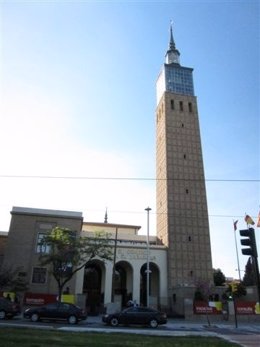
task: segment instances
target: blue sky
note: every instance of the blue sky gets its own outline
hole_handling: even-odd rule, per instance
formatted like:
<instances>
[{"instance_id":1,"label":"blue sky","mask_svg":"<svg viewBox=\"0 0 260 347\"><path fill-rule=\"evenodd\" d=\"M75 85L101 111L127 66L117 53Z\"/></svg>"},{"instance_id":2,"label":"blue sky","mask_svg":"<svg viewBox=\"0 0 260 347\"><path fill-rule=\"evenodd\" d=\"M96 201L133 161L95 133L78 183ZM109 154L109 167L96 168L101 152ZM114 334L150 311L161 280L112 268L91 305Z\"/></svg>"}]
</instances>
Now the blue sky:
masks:
<instances>
[{"instance_id":1,"label":"blue sky","mask_svg":"<svg viewBox=\"0 0 260 347\"><path fill-rule=\"evenodd\" d=\"M155 84L169 43L169 26L172 19L175 43L181 54L181 65L194 68L195 93L198 100L208 202L213 261L213 266L221 269L228 276L238 277L233 228L233 220L239 220L238 228L245 228L244 215L248 212L255 220L260 208L260 144L259 63L260 59L259 34L259 1L193 1L105 1L1 1L1 95L1 124L0 231L8 231L12 206L20 206L83 211L85 221L103 222L106 206L108 210L108 222L142 225L142 232L146 233L146 207L151 206L151 233L156 234L155 181L141 178L155 178L155 111L156 105ZM134 180L110 180L71 179L74 177L140 178ZM70 179L16 178L6 176L48 176L73 177ZM239 254L242 271L248 258ZM258 246L260 248L260 229L256 229Z\"/></svg>"}]
</instances>

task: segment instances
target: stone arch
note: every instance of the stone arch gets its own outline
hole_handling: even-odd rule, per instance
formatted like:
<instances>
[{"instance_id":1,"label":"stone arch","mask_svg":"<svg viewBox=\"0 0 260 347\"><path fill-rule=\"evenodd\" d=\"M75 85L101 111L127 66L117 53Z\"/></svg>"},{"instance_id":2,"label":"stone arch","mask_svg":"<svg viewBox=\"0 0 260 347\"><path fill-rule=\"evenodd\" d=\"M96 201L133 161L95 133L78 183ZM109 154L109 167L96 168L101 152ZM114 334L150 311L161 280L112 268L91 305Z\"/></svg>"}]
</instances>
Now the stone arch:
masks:
<instances>
[{"instance_id":1,"label":"stone arch","mask_svg":"<svg viewBox=\"0 0 260 347\"><path fill-rule=\"evenodd\" d=\"M105 266L103 262L99 260L90 260L86 265L84 271L83 292L86 296L86 308L89 314L98 314L102 310L104 303L104 286L105 270Z\"/></svg>"},{"instance_id":2,"label":"stone arch","mask_svg":"<svg viewBox=\"0 0 260 347\"><path fill-rule=\"evenodd\" d=\"M153 263L154 262L149 262L149 268L150 272L149 277L149 298L150 306L156 308L160 306L160 270L157 264ZM147 267L147 263L145 263L141 266L140 271L140 304L146 306L147 302L147 271L146 273Z\"/></svg>"}]
</instances>

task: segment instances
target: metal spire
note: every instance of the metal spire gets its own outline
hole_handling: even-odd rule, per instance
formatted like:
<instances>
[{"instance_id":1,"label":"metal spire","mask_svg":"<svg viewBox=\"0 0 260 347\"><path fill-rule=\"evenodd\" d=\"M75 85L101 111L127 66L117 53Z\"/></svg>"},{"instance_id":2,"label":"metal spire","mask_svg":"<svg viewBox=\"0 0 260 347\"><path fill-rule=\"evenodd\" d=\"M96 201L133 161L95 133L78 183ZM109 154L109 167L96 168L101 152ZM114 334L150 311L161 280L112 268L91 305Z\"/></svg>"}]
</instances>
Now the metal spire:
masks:
<instances>
[{"instance_id":1,"label":"metal spire","mask_svg":"<svg viewBox=\"0 0 260 347\"><path fill-rule=\"evenodd\" d=\"M170 31L170 39L169 46L169 50L174 50L176 49L174 39L173 40L173 35L172 26L173 22L171 20Z\"/></svg>"},{"instance_id":2,"label":"metal spire","mask_svg":"<svg viewBox=\"0 0 260 347\"><path fill-rule=\"evenodd\" d=\"M175 43L173 37L173 33L172 26L173 28L173 23L171 20L170 29L170 37L169 46L165 56L166 58L166 64L170 64L174 63L176 64L180 64L180 59L179 61L180 53L176 48Z\"/></svg>"},{"instance_id":3,"label":"metal spire","mask_svg":"<svg viewBox=\"0 0 260 347\"><path fill-rule=\"evenodd\" d=\"M106 209L104 221L104 223L108 223L107 209L106 207Z\"/></svg>"}]
</instances>

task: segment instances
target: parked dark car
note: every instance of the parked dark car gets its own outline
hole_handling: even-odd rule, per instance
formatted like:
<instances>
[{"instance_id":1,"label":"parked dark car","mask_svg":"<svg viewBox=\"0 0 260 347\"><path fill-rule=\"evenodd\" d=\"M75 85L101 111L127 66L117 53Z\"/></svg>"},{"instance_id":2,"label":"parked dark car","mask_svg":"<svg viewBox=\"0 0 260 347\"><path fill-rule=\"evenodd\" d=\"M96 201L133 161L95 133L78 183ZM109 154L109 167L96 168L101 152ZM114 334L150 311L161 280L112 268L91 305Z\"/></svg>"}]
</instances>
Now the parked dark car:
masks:
<instances>
[{"instance_id":1,"label":"parked dark car","mask_svg":"<svg viewBox=\"0 0 260 347\"><path fill-rule=\"evenodd\" d=\"M1 297L0 300L0 319L11 318L20 314L21 312L20 305L17 303L12 302L9 300L3 297Z\"/></svg>"},{"instance_id":2,"label":"parked dark car","mask_svg":"<svg viewBox=\"0 0 260 347\"><path fill-rule=\"evenodd\" d=\"M130 324L139 325L147 325L152 328L156 328L160 324L167 324L167 318L166 313L147 307L130 307L118 313L108 314L103 315L102 320L105 323L115 327L119 324L130 325Z\"/></svg>"},{"instance_id":3,"label":"parked dark car","mask_svg":"<svg viewBox=\"0 0 260 347\"><path fill-rule=\"evenodd\" d=\"M42 320L66 320L70 324L77 324L79 320L84 320L88 317L85 311L79 307L73 304L69 303L65 303L55 302L57 303L52 303L38 307L34 308L29 308L24 311L24 317L30 319L35 322Z\"/></svg>"}]
</instances>

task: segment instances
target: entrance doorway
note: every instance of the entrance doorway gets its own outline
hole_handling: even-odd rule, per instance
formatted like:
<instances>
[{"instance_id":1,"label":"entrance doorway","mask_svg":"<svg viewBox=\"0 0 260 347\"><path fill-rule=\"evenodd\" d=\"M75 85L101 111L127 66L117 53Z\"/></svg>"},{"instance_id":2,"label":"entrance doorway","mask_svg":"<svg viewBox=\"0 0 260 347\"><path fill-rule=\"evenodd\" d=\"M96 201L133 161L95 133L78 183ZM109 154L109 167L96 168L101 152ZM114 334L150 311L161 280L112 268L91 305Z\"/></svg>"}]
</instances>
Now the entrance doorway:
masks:
<instances>
[{"instance_id":1,"label":"entrance doorway","mask_svg":"<svg viewBox=\"0 0 260 347\"><path fill-rule=\"evenodd\" d=\"M99 261L90 261L85 267L84 273L83 292L86 296L86 309L90 315L95 315L99 313L103 307L104 301L104 295L101 290L102 286L102 276L103 264Z\"/></svg>"},{"instance_id":2,"label":"entrance doorway","mask_svg":"<svg viewBox=\"0 0 260 347\"><path fill-rule=\"evenodd\" d=\"M126 306L128 301L132 299L132 287L133 289L132 281L133 273L131 265L127 262L123 261L119 261L115 266L114 287L114 300L120 303L121 306L124 307Z\"/></svg>"},{"instance_id":3,"label":"entrance doorway","mask_svg":"<svg viewBox=\"0 0 260 347\"><path fill-rule=\"evenodd\" d=\"M160 293L159 284L159 270L157 265L153 263L150 262L149 265L149 301L151 307L153 307L157 308L160 304L159 299L159 291ZM140 272L141 277L140 282L140 304L144 306L147 306L147 263L146 263L141 267Z\"/></svg>"}]
</instances>

